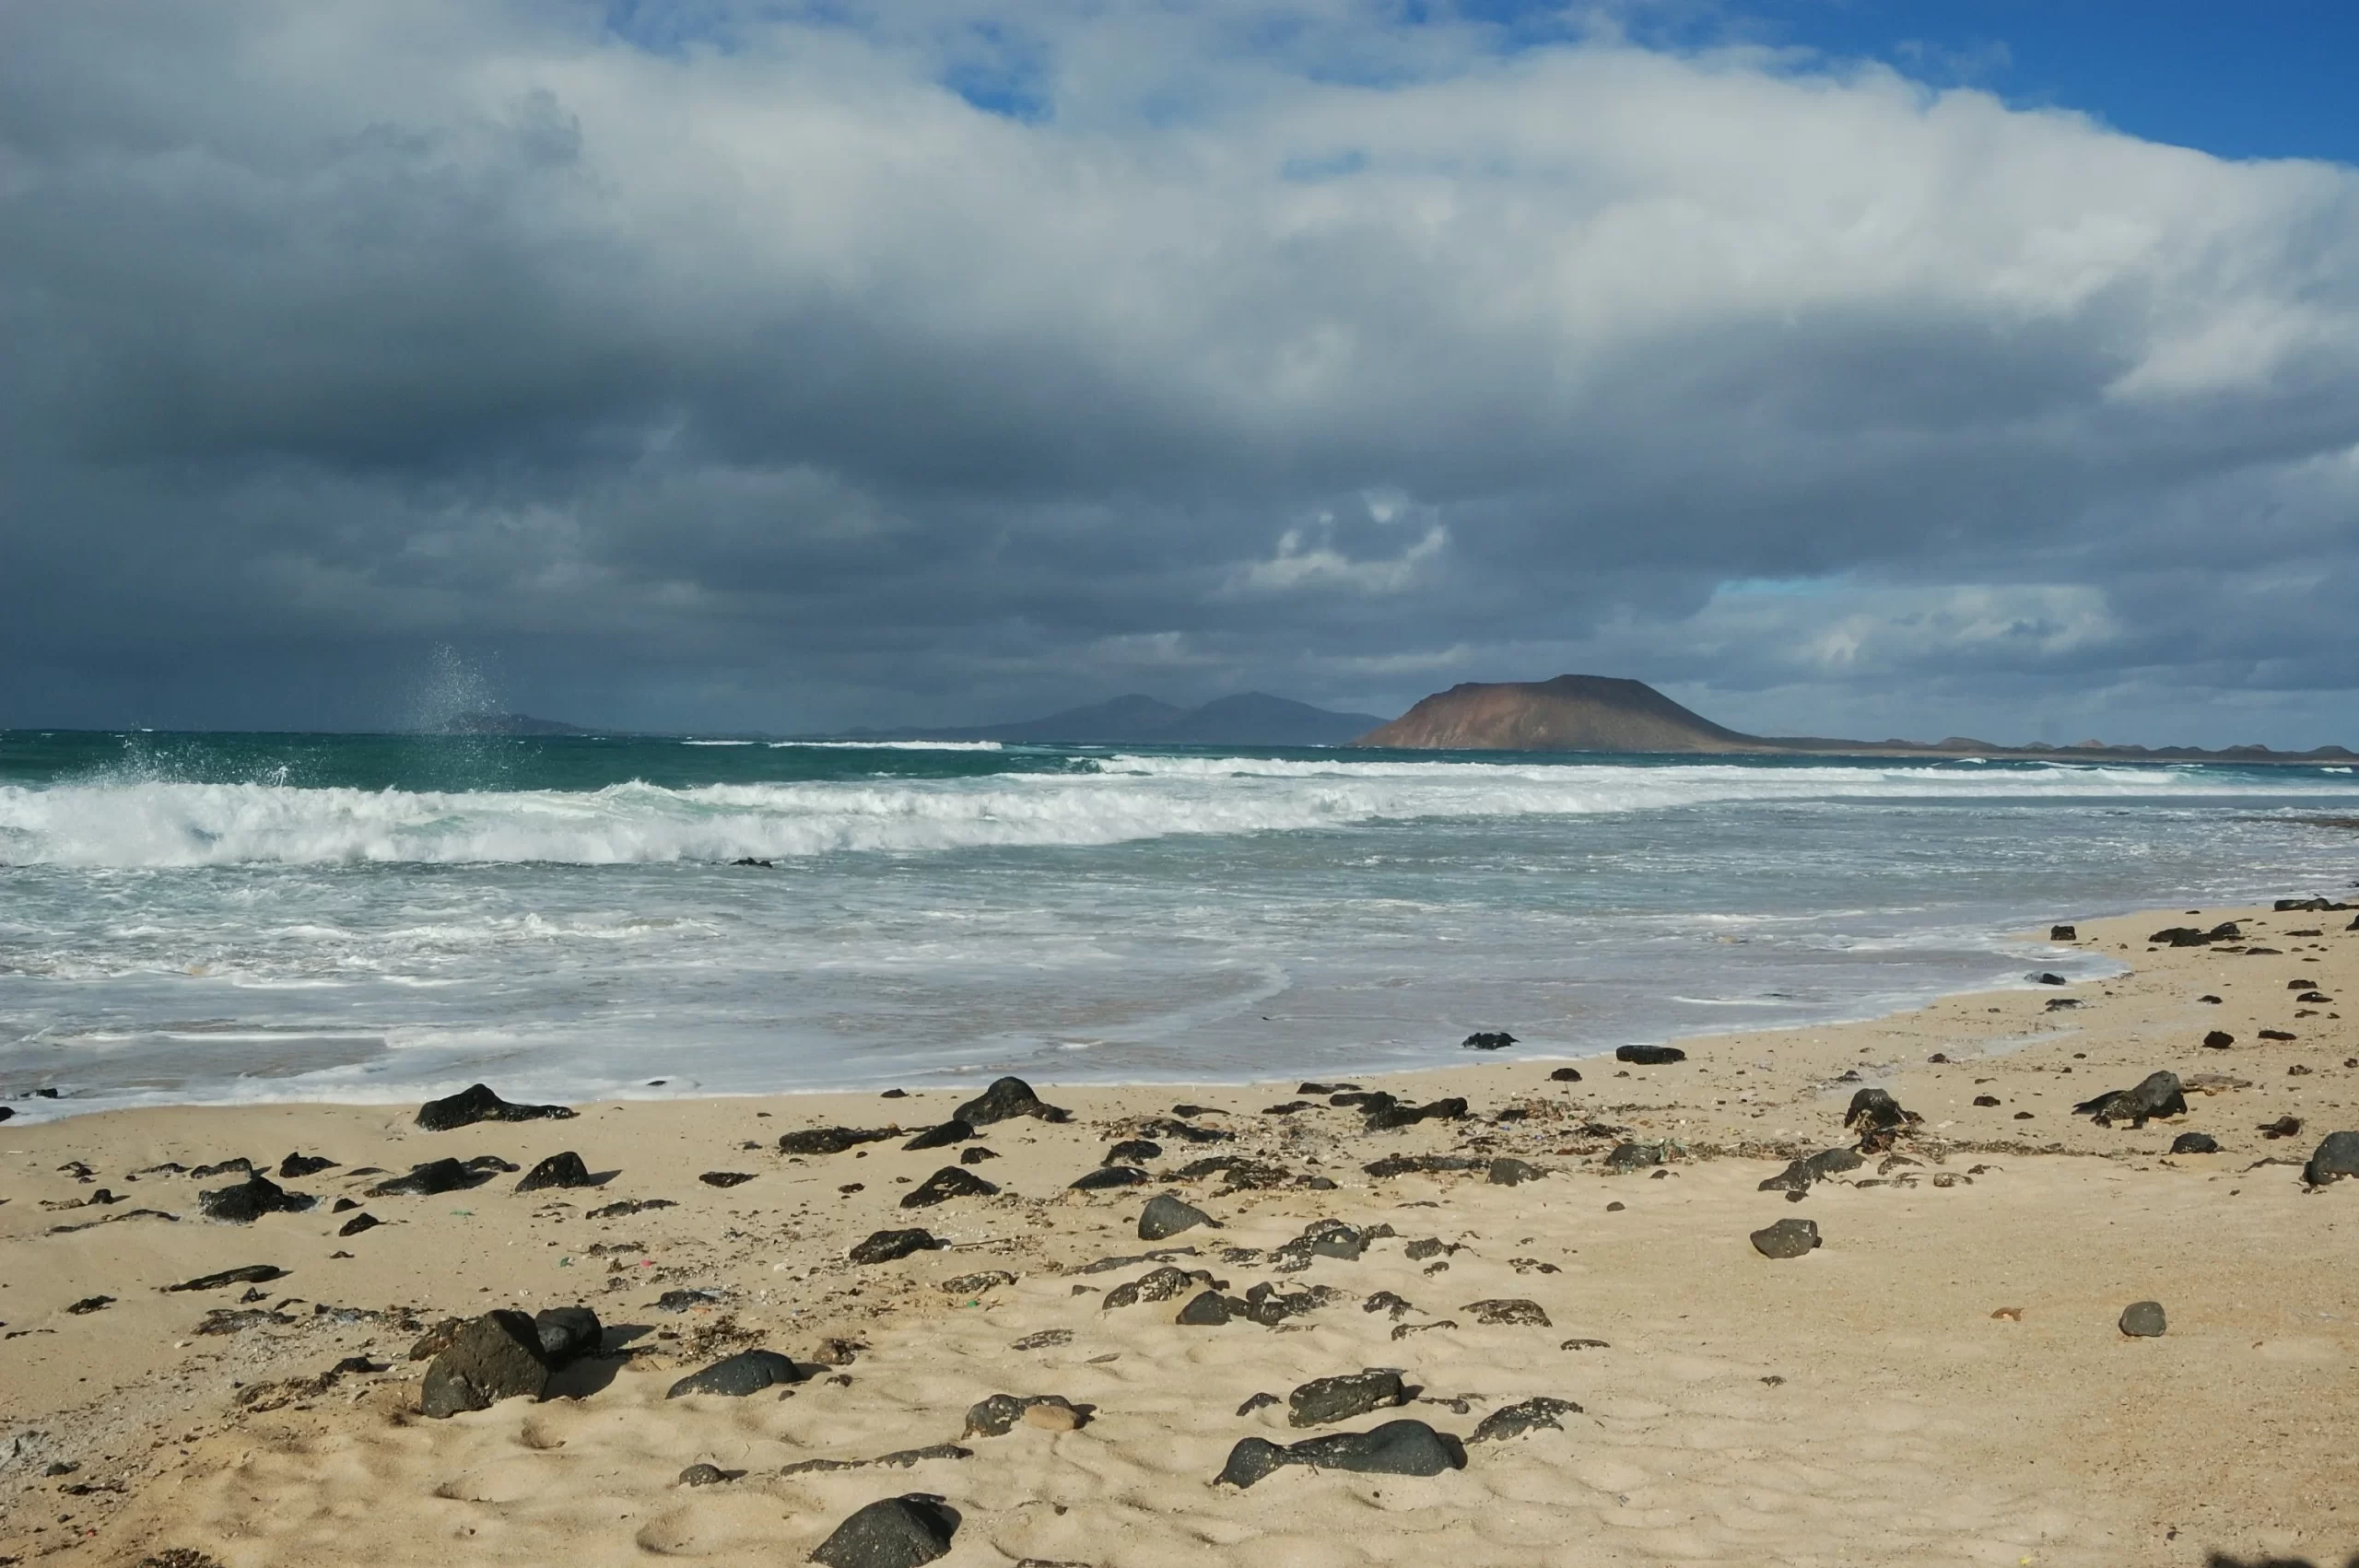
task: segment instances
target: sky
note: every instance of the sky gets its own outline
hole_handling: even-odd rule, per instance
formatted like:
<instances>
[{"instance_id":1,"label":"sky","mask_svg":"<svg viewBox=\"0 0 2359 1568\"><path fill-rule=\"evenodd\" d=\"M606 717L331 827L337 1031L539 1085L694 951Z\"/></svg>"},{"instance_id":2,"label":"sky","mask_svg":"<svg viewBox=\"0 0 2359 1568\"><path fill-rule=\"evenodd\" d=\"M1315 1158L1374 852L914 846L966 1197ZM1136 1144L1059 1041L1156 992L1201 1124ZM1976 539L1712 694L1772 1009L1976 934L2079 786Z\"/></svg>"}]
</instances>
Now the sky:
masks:
<instances>
[{"instance_id":1,"label":"sky","mask_svg":"<svg viewBox=\"0 0 2359 1568\"><path fill-rule=\"evenodd\" d=\"M1581 5L861 0L123 0L104 6L0 2L0 726L396 728L456 684L497 706L618 728L795 731L1012 719L1134 690L1185 703L1248 688L1385 715L1452 683L1590 673L1644 678L1722 722L1757 732L2293 746L2359 742L2359 126L2337 66L2359 55L2359 7L2314 4L1620 0Z\"/></svg>"}]
</instances>

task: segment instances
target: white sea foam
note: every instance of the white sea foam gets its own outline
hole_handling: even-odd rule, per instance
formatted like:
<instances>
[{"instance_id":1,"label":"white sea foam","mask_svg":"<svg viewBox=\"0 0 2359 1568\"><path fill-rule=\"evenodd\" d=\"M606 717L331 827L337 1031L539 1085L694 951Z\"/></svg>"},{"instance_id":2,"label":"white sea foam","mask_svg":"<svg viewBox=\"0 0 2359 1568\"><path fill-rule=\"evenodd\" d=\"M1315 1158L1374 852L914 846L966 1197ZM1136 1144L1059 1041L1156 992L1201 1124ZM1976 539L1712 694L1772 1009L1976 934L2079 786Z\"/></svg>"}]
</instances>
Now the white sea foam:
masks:
<instances>
[{"instance_id":1,"label":"white sea foam","mask_svg":"<svg viewBox=\"0 0 2359 1568\"><path fill-rule=\"evenodd\" d=\"M843 740L838 741L792 740L766 743L773 749L804 748L809 749L973 752L994 753L1003 750L1003 743L995 741L903 740Z\"/></svg>"},{"instance_id":2,"label":"white sea foam","mask_svg":"<svg viewBox=\"0 0 2359 1568\"><path fill-rule=\"evenodd\" d=\"M2265 796L2299 788L2184 769L2057 766L1994 771L1930 766L1766 767L1708 764L1655 766L1114 755L1091 771L1015 772L961 778L714 784L675 789L632 781L592 791L424 791L139 779L0 788L0 859L18 864L136 868L255 865L561 863L600 865L1018 847L1090 847L1177 836L1315 831L1401 821L1590 816L1741 802L2088 802Z\"/></svg>"}]
</instances>

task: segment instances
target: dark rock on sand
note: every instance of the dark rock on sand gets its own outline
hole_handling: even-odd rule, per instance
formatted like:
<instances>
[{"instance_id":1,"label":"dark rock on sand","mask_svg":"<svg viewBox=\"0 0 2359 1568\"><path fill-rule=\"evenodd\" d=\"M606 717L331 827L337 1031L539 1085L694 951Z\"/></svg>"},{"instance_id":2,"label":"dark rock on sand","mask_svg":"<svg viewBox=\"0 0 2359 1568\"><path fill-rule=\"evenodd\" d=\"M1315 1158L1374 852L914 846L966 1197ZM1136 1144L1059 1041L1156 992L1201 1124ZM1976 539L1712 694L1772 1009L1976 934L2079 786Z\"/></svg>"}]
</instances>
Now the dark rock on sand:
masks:
<instances>
[{"instance_id":1,"label":"dark rock on sand","mask_svg":"<svg viewBox=\"0 0 2359 1568\"><path fill-rule=\"evenodd\" d=\"M1789 1218L1750 1234L1750 1240L1755 1250L1765 1257L1775 1259L1786 1259L1802 1257L1822 1244L1815 1222L1808 1220Z\"/></svg>"},{"instance_id":2,"label":"dark rock on sand","mask_svg":"<svg viewBox=\"0 0 2359 1568\"><path fill-rule=\"evenodd\" d=\"M1415 1106L1400 1104L1370 1105L1364 1108L1364 1124L1367 1130L1379 1130L1407 1127L1430 1119L1461 1119L1467 1115L1468 1103L1463 1097L1450 1096Z\"/></svg>"},{"instance_id":3,"label":"dark rock on sand","mask_svg":"<svg viewBox=\"0 0 2359 1568\"><path fill-rule=\"evenodd\" d=\"M2173 947L2199 946L2224 941L2239 940L2242 934L2239 927L2232 921L2223 923L2207 930L2191 928L2167 928L2151 934L2147 940L2150 943Z\"/></svg>"},{"instance_id":4,"label":"dark rock on sand","mask_svg":"<svg viewBox=\"0 0 2359 1568\"><path fill-rule=\"evenodd\" d=\"M1470 1313L1478 1323L1495 1326L1524 1326L1551 1327L1550 1319L1537 1304L1523 1298L1494 1298L1467 1304L1462 1309Z\"/></svg>"},{"instance_id":5,"label":"dark rock on sand","mask_svg":"<svg viewBox=\"0 0 2359 1568\"><path fill-rule=\"evenodd\" d=\"M1362 1433L1331 1433L1282 1446L1261 1438L1247 1438L1235 1445L1215 1483L1250 1487L1285 1466L1297 1465L1365 1473L1429 1476L1465 1467L1463 1443L1416 1420L1396 1420Z\"/></svg>"},{"instance_id":6,"label":"dark rock on sand","mask_svg":"<svg viewBox=\"0 0 2359 1568\"><path fill-rule=\"evenodd\" d=\"M1115 1309L1142 1303L1169 1300L1196 1286L1211 1286L1216 1283L1210 1273L1203 1270L1184 1270L1167 1265L1156 1269L1136 1280L1113 1287L1101 1300L1101 1309Z\"/></svg>"},{"instance_id":7,"label":"dark rock on sand","mask_svg":"<svg viewBox=\"0 0 2359 1568\"><path fill-rule=\"evenodd\" d=\"M1211 1327L1224 1326L1241 1314L1237 1310L1241 1305L1212 1289L1205 1289L1185 1303L1174 1320L1179 1326Z\"/></svg>"},{"instance_id":8,"label":"dark rock on sand","mask_svg":"<svg viewBox=\"0 0 2359 1568\"><path fill-rule=\"evenodd\" d=\"M975 1404L967 1412L962 1436L1003 1436L1021 1422L1059 1430L1074 1430L1086 1424L1091 1407L1075 1405L1062 1395L1016 1396L999 1393ZM1044 1419L1030 1417L1029 1412L1037 1408L1053 1413Z\"/></svg>"},{"instance_id":9,"label":"dark rock on sand","mask_svg":"<svg viewBox=\"0 0 2359 1568\"><path fill-rule=\"evenodd\" d=\"M914 1493L871 1503L850 1515L811 1554L810 1560L831 1568L915 1568L946 1554L962 1517L935 1495Z\"/></svg>"},{"instance_id":10,"label":"dark rock on sand","mask_svg":"<svg viewBox=\"0 0 2359 1568\"><path fill-rule=\"evenodd\" d=\"M187 1172L192 1179L205 1179L231 1173L253 1174L254 1166L250 1159L241 1156L212 1163L199 1164Z\"/></svg>"},{"instance_id":11,"label":"dark rock on sand","mask_svg":"<svg viewBox=\"0 0 2359 1568\"><path fill-rule=\"evenodd\" d=\"M1505 1031L1471 1033L1461 1043L1461 1048L1487 1051L1501 1049L1518 1044L1515 1036Z\"/></svg>"},{"instance_id":12,"label":"dark rock on sand","mask_svg":"<svg viewBox=\"0 0 2359 1568\"><path fill-rule=\"evenodd\" d=\"M2235 1045L2235 1036L2220 1029L2208 1032L2201 1042L2204 1047L2214 1049L2229 1049Z\"/></svg>"},{"instance_id":13,"label":"dark rock on sand","mask_svg":"<svg viewBox=\"0 0 2359 1568\"><path fill-rule=\"evenodd\" d=\"M1547 1396L1537 1396L1493 1411L1485 1417L1468 1441L1476 1443L1504 1440L1544 1428L1561 1430L1560 1415L1583 1413L1583 1408L1574 1401Z\"/></svg>"},{"instance_id":14,"label":"dark rock on sand","mask_svg":"<svg viewBox=\"0 0 2359 1568\"><path fill-rule=\"evenodd\" d=\"M274 1265L257 1264L244 1266L198 1277L161 1288L168 1293L182 1293L216 1290L233 1284L253 1284L274 1281L287 1276L288 1270Z\"/></svg>"},{"instance_id":15,"label":"dark rock on sand","mask_svg":"<svg viewBox=\"0 0 2359 1568\"><path fill-rule=\"evenodd\" d=\"M572 1118L577 1113L566 1106L521 1105L504 1101L487 1086L478 1082L455 1094L423 1105L416 1117L416 1125L428 1131L443 1131L487 1121L515 1122L531 1120Z\"/></svg>"},{"instance_id":16,"label":"dark rock on sand","mask_svg":"<svg viewBox=\"0 0 2359 1568\"><path fill-rule=\"evenodd\" d=\"M1619 1173L1664 1164L1662 1146L1626 1141L1620 1143L1608 1154L1604 1163L1608 1171Z\"/></svg>"},{"instance_id":17,"label":"dark rock on sand","mask_svg":"<svg viewBox=\"0 0 2359 1568\"><path fill-rule=\"evenodd\" d=\"M725 1189L757 1179L753 1173L728 1171L710 1171L700 1174L698 1179L704 1185Z\"/></svg>"},{"instance_id":18,"label":"dark rock on sand","mask_svg":"<svg viewBox=\"0 0 2359 1568\"><path fill-rule=\"evenodd\" d=\"M239 1185L199 1192L199 1211L207 1218L226 1223L251 1223L267 1212L301 1212L313 1207L319 1199L311 1195L288 1192L265 1176L256 1173Z\"/></svg>"},{"instance_id":19,"label":"dark rock on sand","mask_svg":"<svg viewBox=\"0 0 2359 1568\"><path fill-rule=\"evenodd\" d=\"M1368 1240L1392 1234L1389 1224L1364 1231L1338 1219L1328 1218L1309 1223L1297 1237L1274 1249L1270 1256L1283 1267L1305 1268L1314 1257L1324 1257L1355 1262L1362 1257Z\"/></svg>"},{"instance_id":20,"label":"dark rock on sand","mask_svg":"<svg viewBox=\"0 0 2359 1568\"><path fill-rule=\"evenodd\" d=\"M993 1151L981 1145L972 1145L961 1152L960 1162L963 1165L972 1165L1002 1157Z\"/></svg>"},{"instance_id":21,"label":"dark rock on sand","mask_svg":"<svg viewBox=\"0 0 2359 1568\"><path fill-rule=\"evenodd\" d=\"M848 1260L856 1265L872 1265L893 1261L923 1251L947 1248L949 1244L935 1237L922 1228L878 1230L850 1249Z\"/></svg>"},{"instance_id":22,"label":"dark rock on sand","mask_svg":"<svg viewBox=\"0 0 2359 1568\"><path fill-rule=\"evenodd\" d=\"M1686 1053L1678 1047L1649 1045L1626 1045L1616 1048L1615 1059L1634 1065L1650 1066L1673 1064L1686 1059Z\"/></svg>"},{"instance_id":23,"label":"dark rock on sand","mask_svg":"<svg viewBox=\"0 0 2359 1568\"><path fill-rule=\"evenodd\" d=\"M985 1270L957 1277L942 1281L937 1288L948 1294L976 1295L992 1289L1016 1282L1017 1275L1005 1270Z\"/></svg>"},{"instance_id":24,"label":"dark rock on sand","mask_svg":"<svg viewBox=\"0 0 2359 1568\"><path fill-rule=\"evenodd\" d=\"M675 1207L674 1200L662 1199L624 1199L589 1211L587 1217L593 1220L625 1217L641 1212Z\"/></svg>"},{"instance_id":25,"label":"dark rock on sand","mask_svg":"<svg viewBox=\"0 0 2359 1568\"><path fill-rule=\"evenodd\" d=\"M710 1463L701 1462L686 1467L676 1478L678 1485L698 1487L726 1482L744 1472L730 1472Z\"/></svg>"},{"instance_id":26,"label":"dark rock on sand","mask_svg":"<svg viewBox=\"0 0 2359 1568\"><path fill-rule=\"evenodd\" d=\"M2140 1301L2126 1307L2118 1321L2120 1333L2131 1337L2158 1337L2165 1333L2166 1322L2164 1308L2154 1301Z\"/></svg>"},{"instance_id":27,"label":"dark rock on sand","mask_svg":"<svg viewBox=\"0 0 2359 1568\"><path fill-rule=\"evenodd\" d=\"M377 1227L383 1223L365 1211L354 1214L338 1228L337 1235L341 1237L348 1238Z\"/></svg>"},{"instance_id":28,"label":"dark rock on sand","mask_svg":"<svg viewBox=\"0 0 2359 1568\"><path fill-rule=\"evenodd\" d=\"M2274 1141L2300 1135L2304 1125L2301 1119L2290 1115L2284 1115L2271 1123L2258 1125L2256 1129L2262 1132L2265 1138Z\"/></svg>"},{"instance_id":29,"label":"dark rock on sand","mask_svg":"<svg viewBox=\"0 0 2359 1568\"><path fill-rule=\"evenodd\" d=\"M1567 1067L1552 1071L1549 1077L1552 1082L1582 1082L1581 1074L1577 1069Z\"/></svg>"},{"instance_id":30,"label":"dark rock on sand","mask_svg":"<svg viewBox=\"0 0 2359 1568\"><path fill-rule=\"evenodd\" d=\"M2077 933L2075 926L2071 924L2057 924L2051 926L2049 936L2050 942L2069 942L2077 941Z\"/></svg>"},{"instance_id":31,"label":"dark rock on sand","mask_svg":"<svg viewBox=\"0 0 2359 1568\"><path fill-rule=\"evenodd\" d=\"M2063 976L2050 972L2035 972L2026 977L2034 984L2055 986L2062 986L2070 983Z\"/></svg>"},{"instance_id":32,"label":"dark rock on sand","mask_svg":"<svg viewBox=\"0 0 2359 1568\"><path fill-rule=\"evenodd\" d=\"M2172 1155L2188 1154L2205 1154L2218 1153L2219 1147L2214 1138L2206 1133L2191 1131L2180 1134L2175 1139L2168 1152Z\"/></svg>"},{"instance_id":33,"label":"dark rock on sand","mask_svg":"<svg viewBox=\"0 0 2359 1568\"><path fill-rule=\"evenodd\" d=\"M2359 1132L2344 1130L2330 1133L2322 1141L2304 1168L2304 1179L2311 1187L2320 1187L2344 1176L2359 1176Z\"/></svg>"},{"instance_id":34,"label":"dark rock on sand","mask_svg":"<svg viewBox=\"0 0 2359 1568\"><path fill-rule=\"evenodd\" d=\"M967 1121L954 1118L918 1133L900 1146L906 1151L920 1151L948 1146L971 1140L977 1135L975 1127Z\"/></svg>"},{"instance_id":35,"label":"dark rock on sand","mask_svg":"<svg viewBox=\"0 0 2359 1568\"><path fill-rule=\"evenodd\" d=\"M509 1397L540 1398L546 1390L551 1367L534 1320L518 1312L499 1309L465 1322L429 1365L421 1387L421 1410L428 1417L444 1418L464 1411L481 1410Z\"/></svg>"},{"instance_id":36,"label":"dark rock on sand","mask_svg":"<svg viewBox=\"0 0 2359 1568\"><path fill-rule=\"evenodd\" d=\"M1843 1125L1848 1129L1857 1124L1868 1130L1889 1130L1921 1122L1921 1117L1902 1108L1888 1091L1879 1088L1863 1088L1855 1093L1847 1110Z\"/></svg>"},{"instance_id":37,"label":"dark rock on sand","mask_svg":"<svg viewBox=\"0 0 2359 1568\"><path fill-rule=\"evenodd\" d=\"M1111 1146L1100 1163L1107 1165L1133 1165L1161 1158L1165 1151L1162 1145L1146 1139L1135 1139L1120 1141Z\"/></svg>"},{"instance_id":38,"label":"dark rock on sand","mask_svg":"<svg viewBox=\"0 0 2359 1568\"><path fill-rule=\"evenodd\" d=\"M1370 1411L1403 1405L1414 1396L1397 1370L1367 1369L1362 1372L1318 1378L1294 1388L1288 1397L1288 1424L1297 1427L1319 1426L1356 1418Z\"/></svg>"},{"instance_id":39,"label":"dark rock on sand","mask_svg":"<svg viewBox=\"0 0 2359 1568\"><path fill-rule=\"evenodd\" d=\"M997 1186L961 1167L942 1167L901 1199L898 1205L906 1210L935 1205L957 1197L995 1195L1000 1190Z\"/></svg>"},{"instance_id":40,"label":"dark rock on sand","mask_svg":"<svg viewBox=\"0 0 2359 1568\"><path fill-rule=\"evenodd\" d=\"M1108 1165L1087 1173L1068 1185L1071 1189L1088 1191L1104 1190L1147 1184L1154 1180L1148 1172L1136 1167L1124 1165Z\"/></svg>"},{"instance_id":41,"label":"dark rock on sand","mask_svg":"<svg viewBox=\"0 0 2359 1568\"><path fill-rule=\"evenodd\" d=\"M700 1394L743 1398L770 1387L802 1382L808 1373L785 1356L763 1348L735 1353L675 1382L666 1392L667 1399Z\"/></svg>"},{"instance_id":42,"label":"dark rock on sand","mask_svg":"<svg viewBox=\"0 0 2359 1568\"><path fill-rule=\"evenodd\" d=\"M593 1310L581 1305L546 1308L535 1314L533 1320L544 1354L553 1367L561 1367L603 1347L603 1328Z\"/></svg>"},{"instance_id":43,"label":"dark rock on sand","mask_svg":"<svg viewBox=\"0 0 2359 1568\"><path fill-rule=\"evenodd\" d=\"M546 1189L583 1188L592 1185L592 1176L578 1153L567 1151L543 1158L517 1183L516 1191L528 1192Z\"/></svg>"},{"instance_id":44,"label":"dark rock on sand","mask_svg":"<svg viewBox=\"0 0 2359 1568\"><path fill-rule=\"evenodd\" d=\"M1158 1241L1199 1226L1218 1227L1218 1223L1206 1213L1175 1196L1165 1194L1150 1199L1142 1211L1137 1227L1138 1238L1147 1241Z\"/></svg>"},{"instance_id":45,"label":"dark rock on sand","mask_svg":"<svg viewBox=\"0 0 2359 1568\"><path fill-rule=\"evenodd\" d=\"M1410 1174L1431 1174L1487 1168L1489 1161L1479 1157L1458 1155L1427 1154L1388 1156L1363 1166L1365 1173L1375 1177L1389 1177Z\"/></svg>"},{"instance_id":46,"label":"dark rock on sand","mask_svg":"<svg viewBox=\"0 0 2359 1568\"><path fill-rule=\"evenodd\" d=\"M898 1136L898 1129L860 1129L839 1127L829 1127L793 1131L782 1135L779 1141L780 1153L789 1155L830 1155L842 1153L859 1145L876 1142Z\"/></svg>"},{"instance_id":47,"label":"dark rock on sand","mask_svg":"<svg viewBox=\"0 0 2359 1568\"><path fill-rule=\"evenodd\" d=\"M1051 1122L1064 1122L1070 1118L1070 1112L1043 1103L1027 1082L1014 1076L1004 1076L992 1082L981 1094L956 1108L954 1117L978 1128L1018 1117L1029 1117Z\"/></svg>"},{"instance_id":48,"label":"dark rock on sand","mask_svg":"<svg viewBox=\"0 0 2359 1568\"><path fill-rule=\"evenodd\" d=\"M2132 1089L2111 1091L2073 1106L2073 1114L2090 1116L2099 1125L2109 1126L2119 1120L2129 1120L2134 1128L2142 1128L2150 1118L2176 1117L2188 1113L2181 1082L2176 1074L2165 1071L2152 1073Z\"/></svg>"},{"instance_id":49,"label":"dark rock on sand","mask_svg":"<svg viewBox=\"0 0 2359 1568\"><path fill-rule=\"evenodd\" d=\"M454 1158L446 1157L417 1165L405 1176L390 1179L366 1189L365 1196L373 1198L393 1196L429 1196L473 1188L485 1178Z\"/></svg>"},{"instance_id":50,"label":"dark rock on sand","mask_svg":"<svg viewBox=\"0 0 2359 1568\"><path fill-rule=\"evenodd\" d=\"M1493 1159L1489 1164L1486 1178L1489 1184L1513 1186L1542 1178L1549 1174L1546 1169L1517 1158L1502 1156Z\"/></svg>"},{"instance_id":51,"label":"dark rock on sand","mask_svg":"<svg viewBox=\"0 0 2359 1568\"><path fill-rule=\"evenodd\" d=\"M281 1162L276 1172L280 1177L301 1178L335 1166L339 1162L322 1156L309 1156L297 1153L290 1153Z\"/></svg>"}]
</instances>

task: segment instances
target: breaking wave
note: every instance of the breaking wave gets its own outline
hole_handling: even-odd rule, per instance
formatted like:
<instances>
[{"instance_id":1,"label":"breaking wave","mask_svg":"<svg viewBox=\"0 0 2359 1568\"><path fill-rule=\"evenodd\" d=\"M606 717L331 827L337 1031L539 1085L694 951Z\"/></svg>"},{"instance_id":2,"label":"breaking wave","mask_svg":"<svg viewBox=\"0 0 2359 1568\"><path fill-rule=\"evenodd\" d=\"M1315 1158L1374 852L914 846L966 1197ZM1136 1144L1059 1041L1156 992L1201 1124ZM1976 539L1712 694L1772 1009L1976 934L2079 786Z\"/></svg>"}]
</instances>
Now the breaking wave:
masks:
<instances>
[{"instance_id":1,"label":"breaking wave","mask_svg":"<svg viewBox=\"0 0 2359 1568\"><path fill-rule=\"evenodd\" d=\"M1314 760L1113 755L1085 771L1003 772L982 777L707 784L675 789L635 781L591 790L430 791L137 779L0 787L0 860L20 864L135 868L272 864L658 863L865 852L910 853L997 847L1089 847L1176 836L1313 831L1408 820L1584 816L1742 802L1997 802L2204 799L2293 794L2304 786L2187 769L2060 767L1649 766Z\"/></svg>"}]
</instances>

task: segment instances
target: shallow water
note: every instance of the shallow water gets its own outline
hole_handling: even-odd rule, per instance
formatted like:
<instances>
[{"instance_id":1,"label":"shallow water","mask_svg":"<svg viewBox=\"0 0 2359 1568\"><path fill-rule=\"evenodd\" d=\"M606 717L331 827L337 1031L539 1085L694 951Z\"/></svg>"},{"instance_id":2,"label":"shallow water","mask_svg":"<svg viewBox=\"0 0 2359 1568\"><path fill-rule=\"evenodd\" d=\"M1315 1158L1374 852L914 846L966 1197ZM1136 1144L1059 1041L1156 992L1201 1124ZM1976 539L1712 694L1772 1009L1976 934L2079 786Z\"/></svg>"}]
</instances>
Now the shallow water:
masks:
<instances>
[{"instance_id":1,"label":"shallow water","mask_svg":"<svg viewBox=\"0 0 2359 1568\"><path fill-rule=\"evenodd\" d=\"M569 1097L961 1082L1003 1070L1062 1080L1245 1079L1446 1064L1474 1028L1511 1028L1529 1055L1576 1056L1702 1031L1855 1018L2046 968L2089 975L2104 961L2008 936L2033 925L2148 906L2199 907L2348 888L2359 874L2359 836L2303 819L2359 808L2353 775L2310 767L2083 766L1023 747L826 746L667 740L37 734L0 733L0 1094L32 1117L123 1103L299 1098L401 1100L486 1077L509 1093Z\"/></svg>"}]
</instances>

